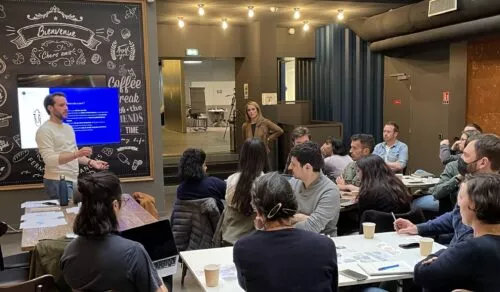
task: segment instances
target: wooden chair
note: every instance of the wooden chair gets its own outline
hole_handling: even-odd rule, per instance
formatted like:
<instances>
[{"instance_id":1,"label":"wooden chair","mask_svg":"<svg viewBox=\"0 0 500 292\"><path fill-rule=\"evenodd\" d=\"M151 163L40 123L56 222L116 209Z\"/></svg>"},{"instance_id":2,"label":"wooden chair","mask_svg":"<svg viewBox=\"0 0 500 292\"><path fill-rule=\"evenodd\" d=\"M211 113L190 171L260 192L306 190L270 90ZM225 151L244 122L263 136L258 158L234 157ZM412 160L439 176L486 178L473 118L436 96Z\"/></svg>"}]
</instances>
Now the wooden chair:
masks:
<instances>
[{"instance_id":1,"label":"wooden chair","mask_svg":"<svg viewBox=\"0 0 500 292\"><path fill-rule=\"evenodd\" d=\"M24 268L28 268L29 267L30 259L30 254L29 252L25 252L5 257L3 257L2 249L0 244L0 271L3 271L5 269ZM8 229L8 225L4 222L0 221L0 236L4 235L7 231Z\"/></svg>"},{"instance_id":2,"label":"wooden chair","mask_svg":"<svg viewBox=\"0 0 500 292\"><path fill-rule=\"evenodd\" d=\"M45 275L28 281L20 282L22 283L8 284L0 285L0 292L47 292L51 290L55 285L54 277L51 275ZM13 270L7 270L7 273Z\"/></svg>"}]
</instances>

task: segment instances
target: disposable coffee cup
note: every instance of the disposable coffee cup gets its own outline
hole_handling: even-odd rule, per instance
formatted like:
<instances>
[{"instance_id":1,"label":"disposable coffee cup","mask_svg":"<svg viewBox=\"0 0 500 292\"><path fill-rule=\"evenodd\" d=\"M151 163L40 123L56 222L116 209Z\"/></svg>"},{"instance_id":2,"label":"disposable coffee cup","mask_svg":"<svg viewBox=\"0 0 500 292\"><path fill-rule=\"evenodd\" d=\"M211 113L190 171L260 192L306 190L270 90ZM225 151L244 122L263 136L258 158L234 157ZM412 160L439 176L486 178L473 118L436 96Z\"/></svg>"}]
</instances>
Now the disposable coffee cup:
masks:
<instances>
[{"instance_id":1,"label":"disposable coffee cup","mask_svg":"<svg viewBox=\"0 0 500 292\"><path fill-rule=\"evenodd\" d=\"M431 238L421 238L419 242L420 244L420 254L425 257L431 254L434 240Z\"/></svg>"},{"instance_id":2,"label":"disposable coffee cup","mask_svg":"<svg viewBox=\"0 0 500 292\"><path fill-rule=\"evenodd\" d=\"M368 239L372 239L374 238L375 228L376 224L371 222L364 222L363 224L362 222L364 238Z\"/></svg>"},{"instance_id":3,"label":"disposable coffee cup","mask_svg":"<svg viewBox=\"0 0 500 292\"><path fill-rule=\"evenodd\" d=\"M219 276L220 266L216 264L209 264L204 267L204 271L206 284L207 287L217 287L219 283Z\"/></svg>"}]
</instances>

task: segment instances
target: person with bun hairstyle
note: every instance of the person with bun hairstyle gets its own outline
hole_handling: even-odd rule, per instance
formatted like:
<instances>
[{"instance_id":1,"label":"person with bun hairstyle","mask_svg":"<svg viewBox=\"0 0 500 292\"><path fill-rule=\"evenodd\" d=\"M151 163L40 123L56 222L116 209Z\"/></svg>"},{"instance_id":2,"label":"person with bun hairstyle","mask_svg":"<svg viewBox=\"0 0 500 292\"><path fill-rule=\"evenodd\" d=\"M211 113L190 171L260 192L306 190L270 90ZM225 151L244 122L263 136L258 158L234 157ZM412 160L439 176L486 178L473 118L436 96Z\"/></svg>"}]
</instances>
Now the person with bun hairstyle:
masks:
<instances>
[{"instance_id":1,"label":"person with bun hairstyle","mask_svg":"<svg viewBox=\"0 0 500 292\"><path fill-rule=\"evenodd\" d=\"M338 273L336 249L332 239L324 235L301 229L294 228L293 217L297 212L298 204L291 187L286 178L276 172L272 172L259 177L252 192L252 205L256 213L254 224L257 231L238 240L234 246L233 257L237 269L239 285L247 291L265 291L284 292L295 291L324 292L337 291L338 281Z\"/></svg>"},{"instance_id":2,"label":"person with bun hairstyle","mask_svg":"<svg viewBox=\"0 0 500 292\"><path fill-rule=\"evenodd\" d=\"M125 201L122 200L122 192L119 179L116 175L110 172L100 172L81 177L78 181L78 189L82 197L82 204L74 222L73 231L78 237L67 246L60 261L61 269L67 284L74 290L83 291L109 291L132 292L136 291L159 292L166 292L167 289L158 275L147 252L141 244L118 236L118 222L117 215Z\"/></svg>"}]
</instances>

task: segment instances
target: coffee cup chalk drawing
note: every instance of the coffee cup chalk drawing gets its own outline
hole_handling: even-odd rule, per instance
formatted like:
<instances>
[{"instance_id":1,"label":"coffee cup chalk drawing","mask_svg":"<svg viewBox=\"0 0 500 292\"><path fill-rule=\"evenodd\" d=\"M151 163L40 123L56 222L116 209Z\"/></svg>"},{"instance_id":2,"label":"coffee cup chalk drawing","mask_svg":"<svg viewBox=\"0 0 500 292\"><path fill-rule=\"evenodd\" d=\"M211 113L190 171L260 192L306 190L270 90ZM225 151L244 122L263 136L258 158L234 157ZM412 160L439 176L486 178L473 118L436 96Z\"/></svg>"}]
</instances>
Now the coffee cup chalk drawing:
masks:
<instances>
[{"instance_id":1,"label":"coffee cup chalk drawing","mask_svg":"<svg viewBox=\"0 0 500 292\"><path fill-rule=\"evenodd\" d=\"M11 171L11 165L9 161L3 156L0 155L0 181L2 181L4 180L10 175Z\"/></svg>"}]
</instances>

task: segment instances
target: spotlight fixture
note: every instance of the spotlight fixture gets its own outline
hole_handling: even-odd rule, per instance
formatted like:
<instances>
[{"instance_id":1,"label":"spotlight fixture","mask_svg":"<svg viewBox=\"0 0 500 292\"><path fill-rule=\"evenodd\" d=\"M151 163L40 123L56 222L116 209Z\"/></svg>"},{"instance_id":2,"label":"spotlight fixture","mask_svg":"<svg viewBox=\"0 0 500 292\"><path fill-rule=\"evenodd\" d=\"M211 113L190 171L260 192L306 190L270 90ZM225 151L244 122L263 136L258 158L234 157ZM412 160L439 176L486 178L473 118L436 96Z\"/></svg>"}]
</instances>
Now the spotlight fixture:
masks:
<instances>
[{"instance_id":1,"label":"spotlight fixture","mask_svg":"<svg viewBox=\"0 0 500 292\"><path fill-rule=\"evenodd\" d=\"M199 4L198 7L198 14L201 16L205 15L205 13L204 4Z\"/></svg>"},{"instance_id":2,"label":"spotlight fixture","mask_svg":"<svg viewBox=\"0 0 500 292\"><path fill-rule=\"evenodd\" d=\"M295 19L299 19L301 16L300 12L300 8L294 8L293 18Z\"/></svg>"},{"instance_id":3,"label":"spotlight fixture","mask_svg":"<svg viewBox=\"0 0 500 292\"><path fill-rule=\"evenodd\" d=\"M304 31L308 31L310 29L309 22L307 21L305 21L303 22L304 26L303 24L303 29Z\"/></svg>"},{"instance_id":4,"label":"spotlight fixture","mask_svg":"<svg viewBox=\"0 0 500 292\"><path fill-rule=\"evenodd\" d=\"M178 24L179 28L183 28L185 25L185 21L184 23L183 17L178 17Z\"/></svg>"},{"instance_id":5,"label":"spotlight fixture","mask_svg":"<svg viewBox=\"0 0 500 292\"><path fill-rule=\"evenodd\" d=\"M270 10L272 13L277 13L278 11L278 7L274 6L272 6L271 5Z\"/></svg>"},{"instance_id":6,"label":"spotlight fixture","mask_svg":"<svg viewBox=\"0 0 500 292\"><path fill-rule=\"evenodd\" d=\"M339 11L338 9L337 19L340 21L344 20L345 14L344 16L344 12L341 8Z\"/></svg>"},{"instance_id":7,"label":"spotlight fixture","mask_svg":"<svg viewBox=\"0 0 500 292\"><path fill-rule=\"evenodd\" d=\"M248 6L248 16L249 18L253 18L255 15L254 7L252 6Z\"/></svg>"},{"instance_id":8,"label":"spotlight fixture","mask_svg":"<svg viewBox=\"0 0 500 292\"><path fill-rule=\"evenodd\" d=\"M223 17L222 22L221 24L223 29L226 30L228 27L228 23L226 18L224 18Z\"/></svg>"}]
</instances>

